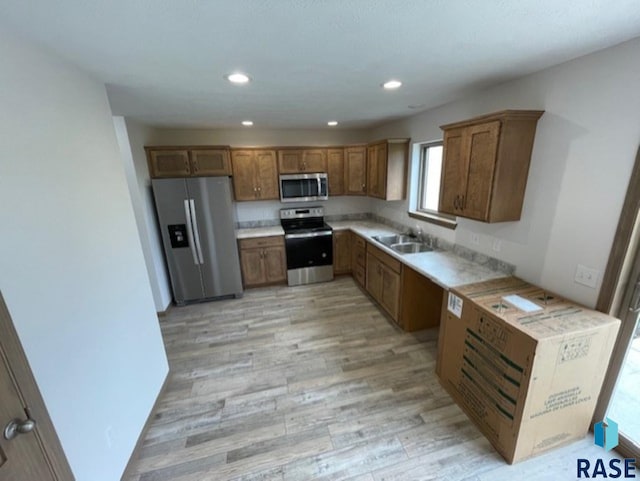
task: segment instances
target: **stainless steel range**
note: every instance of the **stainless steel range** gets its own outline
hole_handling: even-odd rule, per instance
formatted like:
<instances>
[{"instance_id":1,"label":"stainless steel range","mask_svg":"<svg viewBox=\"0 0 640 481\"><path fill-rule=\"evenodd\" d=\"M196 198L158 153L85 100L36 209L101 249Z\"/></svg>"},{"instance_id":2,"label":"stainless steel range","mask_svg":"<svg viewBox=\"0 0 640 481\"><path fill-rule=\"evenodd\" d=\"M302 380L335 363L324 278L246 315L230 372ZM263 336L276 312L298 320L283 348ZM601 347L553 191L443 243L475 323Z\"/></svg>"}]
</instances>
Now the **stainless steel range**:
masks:
<instances>
[{"instance_id":1,"label":"stainless steel range","mask_svg":"<svg viewBox=\"0 0 640 481\"><path fill-rule=\"evenodd\" d=\"M328 281L333 279L333 229L324 222L324 209L320 207L310 207L308 208L289 208L280 210L281 224L285 232L285 247L286 251L288 286Z\"/></svg>"}]
</instances>

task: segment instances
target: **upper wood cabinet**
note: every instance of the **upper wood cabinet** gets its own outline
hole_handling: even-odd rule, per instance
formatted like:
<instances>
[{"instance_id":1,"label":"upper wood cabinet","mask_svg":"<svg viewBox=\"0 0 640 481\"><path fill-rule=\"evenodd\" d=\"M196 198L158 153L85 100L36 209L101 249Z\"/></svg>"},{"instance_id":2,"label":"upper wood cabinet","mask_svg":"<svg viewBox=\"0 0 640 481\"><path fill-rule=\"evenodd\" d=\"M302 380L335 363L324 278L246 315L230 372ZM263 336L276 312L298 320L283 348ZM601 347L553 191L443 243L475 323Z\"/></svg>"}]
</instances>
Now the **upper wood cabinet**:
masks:
<instances>
[{"instance_id":1,"label":"upper wood cabinet","mask_svg":"<svg viewBox=\"0 0 640 481\"><path fill-rule=\"evenodd\" d=\"M515 221L520 219L531 155L538 120L545 111L528 111L506 110L464 121L441 126L444 131L444 147L439 210L440 212L487 222Z\"/></svg>"},{"instance_id":2,"label":"upper wood cabinet","mask_svg":"<svg viewBox=\"0 0 640 481\"><path fill-rule=\"evenodd\" d=\"M345 173L344 150L341 148L327 149L327 165L328 183L329 195L334 196L345 195Z\"/></svg>"},{"instance_id":3,"label":"upper wood cabinet","mask_svg":"<svg viewBox=\"0 0 640 481\"><path fill-rule=\"evenodd\" d=\"M198 176L216 176L231 175L230 154L228 149L192 149L190 153L191 166L192 174Z\"/></svg>"},{"instance_id":4,"label":"upper wood cabinet","mask_svg":"<svg viewBox=\"0 0 640 481\"><path fill-rule=\"evenodd\" d=\"M352 146L344 148L345 162L345 194L350 195L366 195L367 157L367 150L366 146Z\"/></svg>"},{"instance_id":5,"label":"upper wood cabinet","mask_svg":"<svg viewBox=\"0 0 640 481\"><path fill-rule=\"evenodd\" d=\"M233 178L234 194L235 200L240 201L258 200L279 199L278 178L276 158L276 152L272 150L250 149L231 149L231 159Z\"/></svg>"},{"instance_id":6,"label":"upper wood cabinet","mask_svg":"<svg viewBox=\"0 0 640 481\"><path fill-rule=\"evenodd\" d=\"M150 177L155 178L180 177L203 176L226 176L231 175L228 147L203 147L194 148L184 147L145 147L148 163Z\"/></svg>"},{"instance_id":7,"label":"upper wood cabinet","mask_svg":"<svg viewBox=\"0 0 640 481\"><path fill-rule=\"evenodd\" d=\"M406 192L406 184L407 162L409 139L390 139L370 144L367 149L367 195L386 200L401 200L405 198Z\"/></svg>"},{"instance_id":8,"label":"upper wood cabinet","mask_svg":"<svg viewBox=\"0 0 640 481\"><path fill-rule=\"evenodd\" d=\"M278 150L278 167L279 173L285 174L290 173L300 173L327 172L327 149L302 148L304 149L286 149Z\"/></svg>"}]
</instances>

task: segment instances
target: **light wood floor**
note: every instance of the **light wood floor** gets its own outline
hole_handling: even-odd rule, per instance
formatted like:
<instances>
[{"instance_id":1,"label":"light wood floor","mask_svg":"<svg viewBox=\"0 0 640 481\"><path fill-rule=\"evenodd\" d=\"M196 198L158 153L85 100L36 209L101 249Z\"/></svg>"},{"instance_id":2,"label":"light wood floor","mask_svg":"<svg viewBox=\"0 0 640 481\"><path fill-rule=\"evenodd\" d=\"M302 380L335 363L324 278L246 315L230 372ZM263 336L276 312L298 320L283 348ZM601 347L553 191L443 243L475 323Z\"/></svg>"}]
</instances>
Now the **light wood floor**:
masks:
<instances>
[{"instance_id":1,"label":"light wood floor","mask_svg":"<svg viewBox=\"0 0 640 481\"><path fill-rule=\"evenodd\" d=\"M172 309L161 324L172 372L170 381L127 481L153 481L258 480L262 481L323 480L380 481L441 480L492 481L522 479L542 481L576 479L576 458L606 457L590 437L549 454L509 467L440 387L434 374L437 330L406 334L395 328L357 287L351 278L346 276L329 283L295 287L273 287L246 291L244 298Z\"/></svg>"}]
</instances>

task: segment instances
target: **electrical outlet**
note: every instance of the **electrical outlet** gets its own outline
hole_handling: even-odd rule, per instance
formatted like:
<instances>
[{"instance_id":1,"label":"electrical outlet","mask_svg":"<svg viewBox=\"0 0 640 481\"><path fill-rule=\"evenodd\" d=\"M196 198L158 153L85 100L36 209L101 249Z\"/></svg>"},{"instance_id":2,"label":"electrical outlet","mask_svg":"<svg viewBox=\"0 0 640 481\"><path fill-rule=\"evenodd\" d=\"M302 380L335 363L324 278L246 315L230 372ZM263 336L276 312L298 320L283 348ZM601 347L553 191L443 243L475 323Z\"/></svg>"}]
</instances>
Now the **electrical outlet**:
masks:
<instances>
[{"instance_id":1,"label":"electrical outlet","mask_svg":"<svg viewBox=\"0 0 640 481\"><path fill-rule=\"evenodd\" d=\"M475 233L471 233L470 239L471 243L475 245L479 245L480 241L479 234Z\"/></svg>"},{"instance_id":2,"label":"electrical outlet","mask_svg":"<svg viewBox=\"0 0 640 481\"><path fill-rule=\"evenodd\" d=\"M595 289L597 285L598 278L600 273L598 270L590 268L578 263L576 271L575 278L574 277L575 282Z\"/></svg>"},{"instance_id":3,"label":"electrical outlet","mask_svg":"<svg viewBox=\"0 0 640 481\"><path fill-rule=\"evenodd\" d=\"M501 239L494 239L492 245L492 247L493 251L498 252L500 252L501 251L502 243Z\"/></svg>"}]
</instances>

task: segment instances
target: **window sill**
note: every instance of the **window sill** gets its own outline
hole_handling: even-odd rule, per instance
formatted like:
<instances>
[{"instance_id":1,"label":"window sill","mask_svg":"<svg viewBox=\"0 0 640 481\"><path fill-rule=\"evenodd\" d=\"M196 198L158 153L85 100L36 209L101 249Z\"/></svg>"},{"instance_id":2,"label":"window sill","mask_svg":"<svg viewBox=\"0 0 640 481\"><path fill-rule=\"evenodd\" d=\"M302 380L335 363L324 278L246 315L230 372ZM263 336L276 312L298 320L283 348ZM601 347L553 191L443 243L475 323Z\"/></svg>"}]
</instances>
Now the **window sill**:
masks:
<instances>
[{"instance_id":1,"label":"window sill","mask_svg":"<svg viewBox=\"0 0 640 481\"><path fill-rule=\"evenodd\" d=\"M454 230L457 226L457 219L449 216L440 215L433 213L429 213L414 211L409 211L408 214L410 217L414 218L443 227Z\"/></svg>"}]
</instances>

